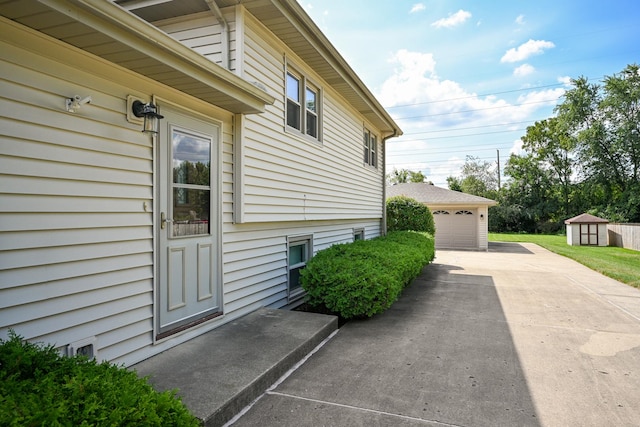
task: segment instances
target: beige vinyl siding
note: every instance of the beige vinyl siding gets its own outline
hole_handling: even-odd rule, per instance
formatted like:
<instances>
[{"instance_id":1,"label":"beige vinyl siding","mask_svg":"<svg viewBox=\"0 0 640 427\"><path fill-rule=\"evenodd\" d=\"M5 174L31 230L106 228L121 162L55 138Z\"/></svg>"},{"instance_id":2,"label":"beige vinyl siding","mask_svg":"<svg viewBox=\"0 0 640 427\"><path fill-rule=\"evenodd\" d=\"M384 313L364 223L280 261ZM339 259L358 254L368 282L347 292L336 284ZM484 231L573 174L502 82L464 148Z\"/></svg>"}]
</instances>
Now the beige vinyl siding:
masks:
<instances>
[{"instance_id":1,"label":"beige vinyl siding","mask_svg":"<svg viewBox=\"0 0 640 427\"><path fill-rule=\"evenodd\" d=\"M153 24L183 44L191 48L215 63L223 67L232 70L236 70L236 49L234 12L235 8L230 8L222 12L229 25L229 46L226 46L225 37L227 36L222 34L223 28L218 21L213 12L203 12L191 15L155 22ZM222 51L229 49L229 64L224 63Z\"/></svg>"},{"instance_id":2,"label":"beige vinyl siding","mask_svg":"<svg viewBox=\"0 0 640 427\"><path fill-rule=\"evenodd\" d=\"M488 206L478 206L477 212L478 230L478 249L488 249ZM482 218L480 217L482 214Z\"/></svg>"},{"instance_id":3,"label":"beige vinyl siding","mask_svg":"<svg viewBox=\"0 0 640 427\"><path fill-rule=\"evenodd\" d=\"M273 106L268 106L266 113L247 117L243 145L244 199L242 222L278 221L325 220L364 218L382 218L382 170L363 166L362 158L363 118L345 104L343 99L281 44L259 23L247 15L244 37L245 65L245 77L249 80L262 82L270 93L280 94ZM284 131L284 56L301 72L309 77L322 90L322 142L316 142L302 135Z\"/></svg>"},{"instance_id":4,"label":"beige vinyl siding","mask_svg":"<svg viewBox=\"0 0 640 427\"><path fill-rule=\"evenodd\" d=\"M313 236L313 253L337 243L348 243L353 241L353 228L365 228L368 239L379 235L379 221L348 220L346 221L327 221L287 222L252 224L225 224L224 243L224 274L225 309L226 313L247 312L265 305L278 308L287 304L287 237L292 236L309 235Z\"/></svg>"},{"instance_id":5,"label":"beige vinyl siding","mask_svg":"<svg viewBox=\"0 0 640 427\"><path fill-rule=\"evenodd\" d=\"M0 65L4 73L0 83L0 309L0 336L5 337L9 326L30 340L46 341L63 347L74 341L95 336L99 358L130 365L264 306L279 307L287 306L287 236L312 235L314 253L333 244L353 241L353 228L365 228L366 239L379 236L382 211L382 171L363 166L362 157L363 120L340 97L275 40L247 14L253 29L237 36L247 43L232 52L247 52L247 64L237 64L247 80L260 82L277 100L265 113L246 117L243 141L234 141L234 115L25 28L18 47L0 41ZM154 146L138 125L125 122L126 97L130 94L154 95L222 123L222 237L213 243L222 247L224 316L154 343L154 282L157 269L154 242ZM324 135L322 145L284 132L283 91L284 53L323 88ZM200 16L162 25L184 43L189 44L216 61L215 17ZM94 98L75 113L65 112L63 99L77 94ZM242 13L241 7L225 10L232 28L232 46L236 39L231 10ZM236 218L241 191L246 201L241 207L245 223ZM206 25L191 33L188 26L199 19Z\"/></svg>"},{"instance_id":6,"label":"beige vinyl siding","mask_svg":"<svg viewBox=\"0 0 640 427\"><path fill-rule=\"evenodd\" d=\"M10 327L30 340L51 342L62 348L74 341L95 336L99 359L116 360L139 348L141 338L149 345L152 337L153 271L152 207L153 203L153 155L151 139L141 133L138 126L128 124L124 119L125 95L130 91L112 82L6 43L0 45L3 79L0 83L0 212L0 309L2 313L2 335ZM65 98L77 95L91 95L93 100L74 113L65 111Z\"/></svg>"}]
</instances>

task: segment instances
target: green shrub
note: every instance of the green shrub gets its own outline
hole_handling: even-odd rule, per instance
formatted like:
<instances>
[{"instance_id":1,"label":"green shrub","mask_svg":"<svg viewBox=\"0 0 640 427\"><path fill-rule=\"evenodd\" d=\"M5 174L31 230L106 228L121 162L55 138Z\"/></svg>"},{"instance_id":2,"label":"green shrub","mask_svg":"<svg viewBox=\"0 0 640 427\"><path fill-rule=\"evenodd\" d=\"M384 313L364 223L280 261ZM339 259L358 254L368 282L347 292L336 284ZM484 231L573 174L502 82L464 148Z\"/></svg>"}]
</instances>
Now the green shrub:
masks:
<instances>
[{"instance_id":1,"label":"green shrub","mask_svg":"<svg viewBox=\"0 0 640 427\"><path fill-rule=\"evenodd\" d=\"M199 426L199 421L192 416L173 392L155 392L145 379L138 378L135 372L105 362L99 363L80 356L71 358L60 356L54 347L25 342L11 330L8 340L0 340L0 426L116 426L133 425L156 426Z\"/></svg>"},{"instance_id":2,"label":"green shrub","mask_svg":"<svg viewBox=\"0 0 640 427\"><path fill-rule=\"evenodd\" d=\"M422 233L402 231L390 233L386 236L370 240L358 241L352 243L334 245L317 253L307 264L301 275L301 284L307 293L307 302L313 306L324 307L346 319L357 317L370 317L387 309L397 300L403 288L421 273L423 267L434 259L434 240L432 236Z\"/></svg>"},{"instance_id":3,"label":"green shrub","mask_svg":"<svg viewBox=\"0 0 640 427\"><path fill-rule=\"evenodd\" d=\"M387 221L387 229L389 232L396 231L411 231L426 232L435 235L435 224L432 214L428 208L423 204L414 199L404 196L396 196L388 199L386 203Z\"/></svg>"}]
</instances>

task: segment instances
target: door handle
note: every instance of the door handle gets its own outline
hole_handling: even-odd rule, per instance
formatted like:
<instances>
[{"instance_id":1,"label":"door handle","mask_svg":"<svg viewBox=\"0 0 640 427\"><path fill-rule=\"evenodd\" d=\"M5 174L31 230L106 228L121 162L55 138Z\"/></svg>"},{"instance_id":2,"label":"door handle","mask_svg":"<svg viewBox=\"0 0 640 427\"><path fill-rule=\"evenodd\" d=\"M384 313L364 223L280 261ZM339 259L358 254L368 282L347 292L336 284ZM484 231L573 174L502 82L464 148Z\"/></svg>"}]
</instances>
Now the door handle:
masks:
<instances>
[{"instance_id":1,"label":"door handle","mask_svg":"<svg viewBox=\"0 0 640 427\"><path fill-rule=\"evenodd\" d=\"M166 228L166 224L169 223L173 222L173 220L168 218L166 218L166 214L163 212L161 212L161 229L165 229Z\"/></svg>"}]
</instances>

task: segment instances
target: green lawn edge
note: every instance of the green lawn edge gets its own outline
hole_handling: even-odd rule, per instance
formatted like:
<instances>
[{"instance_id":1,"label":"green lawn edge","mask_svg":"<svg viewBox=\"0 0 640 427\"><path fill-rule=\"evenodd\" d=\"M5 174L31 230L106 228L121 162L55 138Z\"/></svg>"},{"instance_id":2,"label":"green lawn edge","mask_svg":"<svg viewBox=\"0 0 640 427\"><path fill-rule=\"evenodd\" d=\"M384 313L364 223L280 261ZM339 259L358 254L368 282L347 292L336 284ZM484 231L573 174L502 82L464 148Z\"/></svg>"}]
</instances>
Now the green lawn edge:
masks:
<instances>
[{"instance_id":1,"label":"green lawn edge","mask_svg":"<svg viewBox=\"0 0 640 427\"><path fill-rule=\"evenodd\" d=\"M597 272L631 286L640 289L640 251L616 247L571 246L566 243L566 236L560 235L543 235L496 233L489 233L489 241L496 242L523 242L536 244L550 251L574 260Z\"/></svg>"}]
</instances>

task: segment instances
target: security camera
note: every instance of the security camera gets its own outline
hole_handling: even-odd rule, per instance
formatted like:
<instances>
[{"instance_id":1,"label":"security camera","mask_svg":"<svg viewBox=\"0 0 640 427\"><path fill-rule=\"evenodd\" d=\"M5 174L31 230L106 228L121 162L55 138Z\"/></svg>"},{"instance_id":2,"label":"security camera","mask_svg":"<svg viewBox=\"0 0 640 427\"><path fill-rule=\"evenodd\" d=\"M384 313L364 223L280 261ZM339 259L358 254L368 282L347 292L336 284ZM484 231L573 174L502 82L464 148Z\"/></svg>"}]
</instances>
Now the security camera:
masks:
<instances>
[{"instance_id":1,"label":"security camera","mask_svg":"<svg viewBox=\"0 0 640 427\"><path fill-rule=\"evenodd\" d=\"M77 111L82 105L89 103L93 100L91 96L87 96L83 98L79 95L75 95L74 97L66 99L66 108L68 112L72 112L73 113Z\"/></svg>"}]
</instances>

